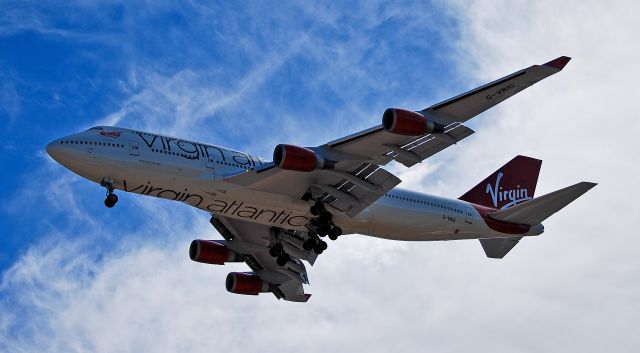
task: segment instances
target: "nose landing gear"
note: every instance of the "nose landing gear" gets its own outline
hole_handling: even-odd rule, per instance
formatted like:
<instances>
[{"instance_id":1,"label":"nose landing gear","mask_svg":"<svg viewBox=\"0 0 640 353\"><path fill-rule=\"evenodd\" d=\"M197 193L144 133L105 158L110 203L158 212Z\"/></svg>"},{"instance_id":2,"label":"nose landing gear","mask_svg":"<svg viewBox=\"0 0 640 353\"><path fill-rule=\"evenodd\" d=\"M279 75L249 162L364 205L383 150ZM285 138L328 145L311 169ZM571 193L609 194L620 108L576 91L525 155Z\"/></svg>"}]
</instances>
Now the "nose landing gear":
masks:
<instances>
[{"instance_id":1,"label":"nose landing gear","mask_svg":"<svg viewBox=\"0 0 640 353\"><path fill-rule=\"evenodd\" d=\"M104 203L106 207L110 208L114 207L118 200L118 198L116 194L112 193L108 193L105 199Z\"/></svg>"},{"instance_id":2,"label":"nose landing gear","mask_svg":"<svg viewBox=\"0 0 640 353\"><path fill-rule=\"evenodd\" d=\"M109 178L104 178L101 183L101 185L107 189L106 197L104 201L104 203L107 208L113 208L118 201L118 196L114 193L113 180Z\"/></svg>"}]
</instances>

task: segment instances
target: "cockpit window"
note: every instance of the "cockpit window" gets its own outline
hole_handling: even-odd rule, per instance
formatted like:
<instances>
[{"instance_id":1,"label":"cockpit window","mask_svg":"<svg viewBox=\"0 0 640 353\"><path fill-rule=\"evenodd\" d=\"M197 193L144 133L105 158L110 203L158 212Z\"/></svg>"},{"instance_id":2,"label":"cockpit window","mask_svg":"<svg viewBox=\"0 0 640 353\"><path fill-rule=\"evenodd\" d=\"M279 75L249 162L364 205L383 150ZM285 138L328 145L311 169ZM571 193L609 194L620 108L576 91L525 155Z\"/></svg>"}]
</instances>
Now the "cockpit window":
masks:
<instances>
[{"instance_id":1,"label":"cockpit window","mask_svg":"<svg viewBox=\"0 0 640 353\"><path fill-rule=\"evenodd\" d=\"M93 127L89 129L86 131L96 130L101 131L105 129L102 127Z\"/></svg>"}]
</instances>

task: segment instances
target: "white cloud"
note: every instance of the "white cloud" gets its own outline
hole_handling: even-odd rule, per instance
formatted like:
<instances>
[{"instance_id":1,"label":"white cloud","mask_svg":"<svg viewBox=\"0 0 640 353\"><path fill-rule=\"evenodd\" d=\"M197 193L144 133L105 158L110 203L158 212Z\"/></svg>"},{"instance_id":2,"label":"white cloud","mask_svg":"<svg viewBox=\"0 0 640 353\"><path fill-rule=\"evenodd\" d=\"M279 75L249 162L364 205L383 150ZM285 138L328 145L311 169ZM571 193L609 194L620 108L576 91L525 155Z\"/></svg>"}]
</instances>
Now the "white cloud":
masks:
<instances>
[{"instance_id":1,"label":"white cloud","mask_svg":"<svg viewBox=\"0 0 640 353\"><path fill-rule=\"evenodd\" d=\"M517 3L492 1L458 5L453 9L464 26L456 54L462 70L455 82L485 82L534 63L542 63L563 54L575 57L563 72L544 81L472 122L477 134L415 171L402 171L405 186L456 197L518 153L544 159L539 194L585 179L601 184L547 222L544 236L523 240L503 261L486 260L478 242L400 243L354 236L338 240L310 270L312 299L306 304L278 302L270 295L247 297L227 294L223 284L226 272L245 268L241 265L220 267L191 263L186 256L188 241L212 233L204 215L198 212L175 213L177 205L144 198L137 200L142 227L137 233L123 233L119 247L100 257L94 253L95 243L111 231L105 228L85 240L49 241L34 246L4 275L0 293L7 294L0 308L0 351L252 351L291 350L348 352L357 351L546 351L637 351L639 344L635 334L640 292L633 280L640 275L633 221L639 207L630 200L639 166L633 163L639 126L633 116L637 93L630 84L637 76L638 47L626 44L634 42L636 3L556 2ZM107 120L118 121L133 111L161 114L157 117L140 115L142 126L165 122L172 112L189 121L208 121L225 97L237 104L245 93L257 88L283 61L275 60L273 64L256 65L231 94L214 86L208 88L188 69L168 77L136 73L135 86L145 87ZM341 70L349 71L360 63L357 59L342 67L350 44L352 57L365 56L369 47L367 38L357 38L334 50L342 58L318 76L325 82ZM285 125L296 118L291 113L271 116L275 124ZM344 81L335 83L347 101L355 95ZM297 126L286 128L280 138L299 139ZM321 132L307 128L303 136L332 135L328 126ZM363 118L374 112L376 107L356 106ZM342 112L329 121L346 121L352 112ZM321 16L328 23L340 23L332 13ZM82 207L71 197L74 213L82 214ZM179 133L180 123L168 127ZM323 44L311 36L308 43ZM78 215L78 223L90 221ZM155 234L153 239L138 233Z\"/></svg>"}]
</instances>

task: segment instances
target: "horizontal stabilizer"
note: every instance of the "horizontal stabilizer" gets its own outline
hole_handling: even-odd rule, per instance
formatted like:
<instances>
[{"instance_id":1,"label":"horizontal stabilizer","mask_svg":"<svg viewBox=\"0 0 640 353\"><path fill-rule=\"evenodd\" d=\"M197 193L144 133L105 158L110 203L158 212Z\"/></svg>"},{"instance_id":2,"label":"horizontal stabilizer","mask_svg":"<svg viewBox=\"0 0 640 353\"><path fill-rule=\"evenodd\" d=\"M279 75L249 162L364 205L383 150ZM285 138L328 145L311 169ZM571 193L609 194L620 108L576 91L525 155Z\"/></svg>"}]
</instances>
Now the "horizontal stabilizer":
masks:
<instances>
[{"instance_id":1,"label":"horizontal stabilizer","mask_svg":"<svg viewBox=\"0 0 640 353\"><path fill-rule=\"evenodd\" d=\"M500 259L504 257L519 241L523 237L513 237L511 238L500 238L484 239L480 239L480 242L487 256L487 257Z\"/></svg>"},{"instance_id":2,"label":"horizontal stabilizer","mask_svg":"<svg viewBox=\"0 0 640 353\"><path fill-rule=\"evenodd\" d=\"M534 199L488 215L496 220L512 223L532 225L537 225L585 193L598 184L587 182L582 182Z\"/></svg>"}]
</instances>

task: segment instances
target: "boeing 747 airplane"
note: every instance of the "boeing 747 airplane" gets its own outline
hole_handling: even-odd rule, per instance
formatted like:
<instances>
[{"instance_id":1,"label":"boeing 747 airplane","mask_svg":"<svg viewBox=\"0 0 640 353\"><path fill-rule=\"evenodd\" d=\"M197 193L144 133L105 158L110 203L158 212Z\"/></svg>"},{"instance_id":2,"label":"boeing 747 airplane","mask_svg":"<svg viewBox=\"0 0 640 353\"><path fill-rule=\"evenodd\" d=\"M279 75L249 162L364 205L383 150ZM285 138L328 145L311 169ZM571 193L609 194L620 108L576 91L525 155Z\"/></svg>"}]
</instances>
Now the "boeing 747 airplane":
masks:
<instances>
[{"instance_id":1,"label":"boeing 747 airplane","mask_svg":"<svg viewBox=\"0 0 640 353\"><path fill-rule=\"evenodd\" d=\"M97 183L106 189L105 205L111 209L117 202L116 190L178 201L211 213L210 222L225 240L193 240L189 250L190 259L198 262L221 265L227 262L245 262L252 271L229 273L225 281L228 292L252 295L268 292L288 301L306 302L311 295L304 292L303 284L309 283L304 261L313 266L318 255L327 249L326 237L335 240L343 234L361 234L394 240L419 241L479 239L488 258L503 258L523 237L543 234L541 222L592 188L594 183L582 182L534 199L541 160L518 155L458 199L448 199L396 188L401 180L382 167L393 160L410 168L475 132L463 123L541 80L562 70L571 58L560 57L542 65L535 65L419 111L388 108L382 116L381 124L315 147L276 145L271 162L251 154L212 145L119 127L101 126L55 140L47 145L47 154L74 173Z\"/></svg>"}]
</instances>

